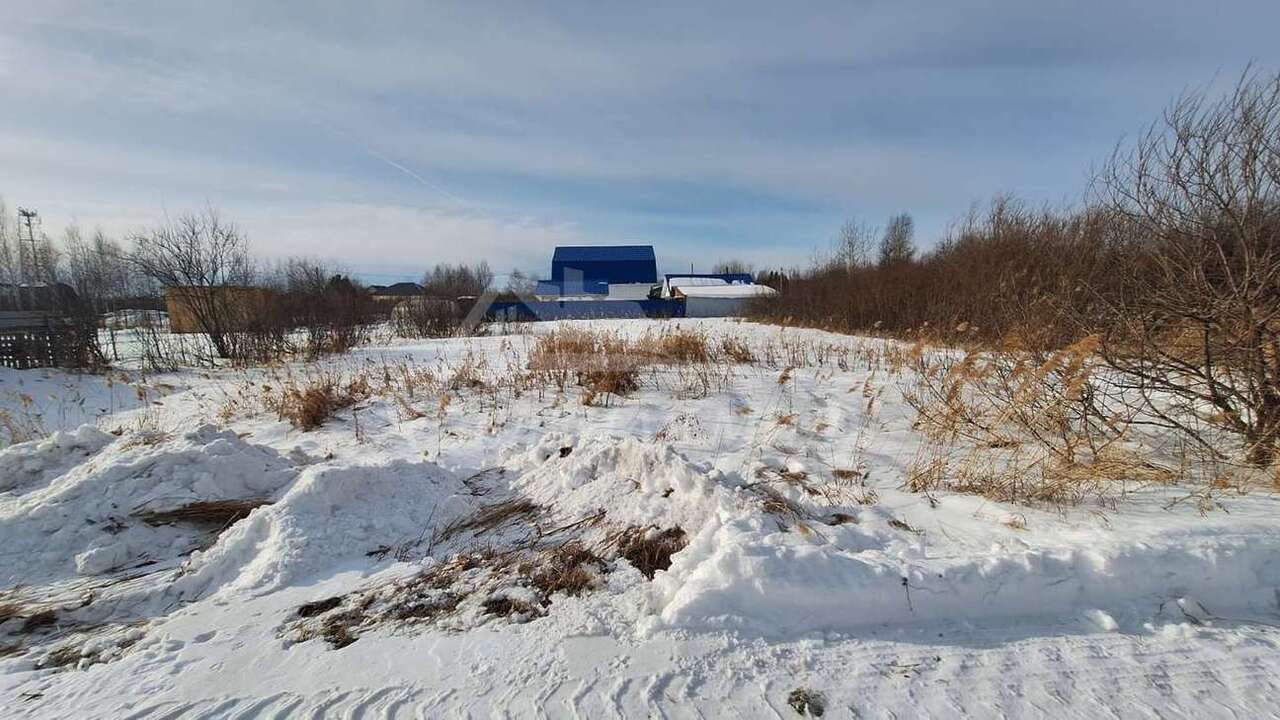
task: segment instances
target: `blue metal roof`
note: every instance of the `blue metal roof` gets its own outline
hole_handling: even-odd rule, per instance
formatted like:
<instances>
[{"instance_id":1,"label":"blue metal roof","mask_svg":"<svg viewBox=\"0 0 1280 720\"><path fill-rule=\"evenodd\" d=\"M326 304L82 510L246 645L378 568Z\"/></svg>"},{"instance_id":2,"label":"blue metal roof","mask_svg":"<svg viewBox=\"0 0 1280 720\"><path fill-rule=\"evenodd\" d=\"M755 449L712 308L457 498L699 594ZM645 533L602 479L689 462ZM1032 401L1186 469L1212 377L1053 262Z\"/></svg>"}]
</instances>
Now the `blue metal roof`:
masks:
<instances>
[{"instance_id":1,"label":"blue metal roof","mask_svg":"<svg viewBox=\"0 0 1280 720\"><path fill-rule=\"evenodd\" d=\"M655 252L652 246L644 245L617 245L613 246L557 246L553 255L553 263L558 262L585 261L589 262L608 261L656 262Z\"/></svg>"},{"instance_id":2,"label":"blue metal roof","mask_svg":"<svg viewBox=\"0 0 1280 720\"><path fill-rule=\"evenodd\" d=\"M668 273L663 276L668 283L673 278L699 278L720 279L729 284L753 284L755 279L748 273Z\"/></svg>"},{"instance_id":3,"label":"blue metal roof","mask_svg":"<svg viewBox=\"0 0 1280 720\"><path fill-rule=\"evenodd\" d=\"M625 245L621 246L558 246L553 255L551 281L574 284L581 283L587 284L598 282L616 284L657 283L656 258L652 246Z\"/></svg>"}]
</instances>

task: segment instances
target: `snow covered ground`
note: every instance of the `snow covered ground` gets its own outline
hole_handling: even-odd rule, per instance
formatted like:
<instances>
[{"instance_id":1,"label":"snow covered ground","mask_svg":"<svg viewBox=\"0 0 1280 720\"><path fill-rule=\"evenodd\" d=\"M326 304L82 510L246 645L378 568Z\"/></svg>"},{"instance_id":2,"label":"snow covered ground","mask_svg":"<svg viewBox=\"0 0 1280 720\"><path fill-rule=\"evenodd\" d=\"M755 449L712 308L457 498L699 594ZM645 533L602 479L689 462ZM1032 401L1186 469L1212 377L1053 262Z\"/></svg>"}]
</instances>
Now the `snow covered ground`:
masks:
<instances>
[{"instance_id":1,"label":"snow covered ground","mask_svg":"<svg viewBox=\"0 0 1280 720\"><path fill-rule=\"evenodd\" d=\"M1032 508L950 493L913 494L900 488L923 444L883 341L719 320L567 323L633 338L678 327L705 332L712 347L755 359L643 368L638 392L584 406L575 381L527 380L529 352L549 324L484 338L386 343L314 365L108 378L7 370L0 378L0 406L36 439L0 450L0 709L5 717L416 717L461 716L795 717L801 711L833 717L1275 717L1280 688L1280 500L1268 486L1218 497L1221 507L1202 515L1182 487L1133 483L1116 505ZM273 410L290 388L329 378L357 401L314 430L302 431Z\"/></svg>"}]
</instances>

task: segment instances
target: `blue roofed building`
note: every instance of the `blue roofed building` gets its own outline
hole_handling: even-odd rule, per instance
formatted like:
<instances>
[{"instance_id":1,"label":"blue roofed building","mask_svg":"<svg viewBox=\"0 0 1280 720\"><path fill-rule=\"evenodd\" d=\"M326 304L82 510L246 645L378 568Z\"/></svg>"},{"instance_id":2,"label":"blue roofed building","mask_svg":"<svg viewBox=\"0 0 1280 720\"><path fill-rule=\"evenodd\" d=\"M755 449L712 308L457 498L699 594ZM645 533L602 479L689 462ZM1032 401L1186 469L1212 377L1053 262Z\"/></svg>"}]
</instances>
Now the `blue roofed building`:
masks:
<instances>
[{"instance_id":1,"label":"blue roofed building","mask_svg":"<svg viewBox=\"0 0 1280 720\"><path fill-rule=\"evenodd\" d=\"M535 294L540 297L562 297L591 296L621 299L643 299L658 282L655 251L651 245L618 245L614 246L560 246L555 249L552 260L551 279L539 281Z\"/></svg>"}]
</instances>

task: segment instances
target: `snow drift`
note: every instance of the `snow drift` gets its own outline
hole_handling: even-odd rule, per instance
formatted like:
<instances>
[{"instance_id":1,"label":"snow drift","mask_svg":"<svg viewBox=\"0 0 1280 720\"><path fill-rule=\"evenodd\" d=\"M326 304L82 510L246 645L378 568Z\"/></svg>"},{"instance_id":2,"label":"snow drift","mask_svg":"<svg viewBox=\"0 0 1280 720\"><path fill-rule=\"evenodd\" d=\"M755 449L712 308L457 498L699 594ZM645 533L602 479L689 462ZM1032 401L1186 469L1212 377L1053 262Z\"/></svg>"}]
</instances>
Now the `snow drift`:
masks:
<instances>
[{"instance_id":1,"label":"snow drift","mask_svg":"<svg viewBox=\"0 0 1280 720\"><path fill-rule=\"evenodd\" d=\"M59 433L48 439L13 446L0 452L0 468L21 468L24 474L16 487L27 490L16 496L0 497L0 557L4 558L0 581L6 586L54 580L78 574L93 575L146 562L156 562L184 556L200 541L201 534L181 525L151 525L138 518L140 513L162 511L199 501L267 498L293 480L297 473L292 464L273 449L248 443L232 432L206 425L173 440L157 435L138 435L119 439L86 426L71 433Z\"/></svg>"}]
</instances>

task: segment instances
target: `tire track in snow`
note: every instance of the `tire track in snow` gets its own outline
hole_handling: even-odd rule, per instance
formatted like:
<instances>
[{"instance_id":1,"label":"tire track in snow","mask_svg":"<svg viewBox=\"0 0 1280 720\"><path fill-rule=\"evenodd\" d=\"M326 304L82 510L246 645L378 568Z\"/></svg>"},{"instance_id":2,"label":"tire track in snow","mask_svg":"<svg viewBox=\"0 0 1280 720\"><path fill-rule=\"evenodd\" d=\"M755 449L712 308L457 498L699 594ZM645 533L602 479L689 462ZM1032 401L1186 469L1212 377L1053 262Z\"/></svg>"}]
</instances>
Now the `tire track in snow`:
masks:
<instances>
[{"instance_id":1,"label":"tire track in snow","mask_svg":"<svg viewBox=\"0 0 1280 720\"><path fill-rule=\"evenodd\" d=\"M1020 639L1004 637L1000 632L967 638L963 644L924 647L869 639L791 648L752 643L706 657L689 657L644 673L602 666L586 668L579 677L555 667L530 675L461 678L449 689L394 682L379 688L338 688L304 696L288 690L258 697L222 697L174 702L162 689L144 701L120 695L104 702L103 668L51 676L41 688L45 699L3 708L6 717L121 717L139 720L214 718L384 718L459 716L482 717L785 717L796 717L786 701L791 690L803 685L827 695L829 716L945 718L1002 714L1017 717L1151 717L1156 716L1235 719L1278 717L1272 700L1280 694L1280 651L1272 637L1257 637L1255 628L1187 629L1187 637L1117 634Z\"/></svg>"}]
</instances>

